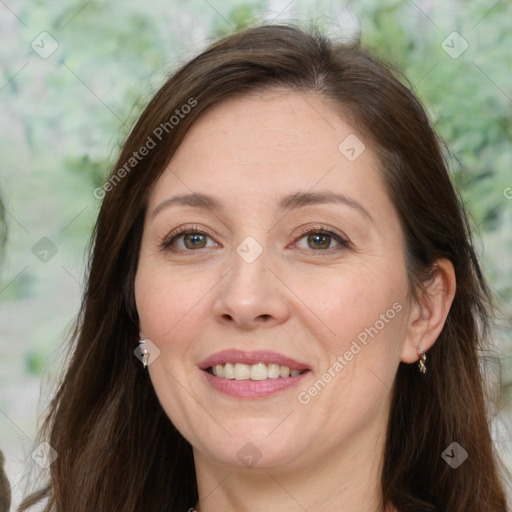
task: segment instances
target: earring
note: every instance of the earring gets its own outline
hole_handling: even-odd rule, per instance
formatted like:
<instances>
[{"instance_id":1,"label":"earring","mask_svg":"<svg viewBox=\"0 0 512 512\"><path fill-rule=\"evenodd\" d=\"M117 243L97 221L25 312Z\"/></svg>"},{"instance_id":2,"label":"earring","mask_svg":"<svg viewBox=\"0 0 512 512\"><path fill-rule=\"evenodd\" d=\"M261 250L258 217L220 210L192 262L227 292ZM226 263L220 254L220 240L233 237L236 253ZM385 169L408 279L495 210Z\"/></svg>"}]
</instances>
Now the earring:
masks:
<instances>
[{"instance_id":1,"label":"earring","mask_svg":"<svg viewBox=\"0 0 512 512\"><path fill-rule=\"evenodd\" d=\"M426 355L424 351L420 351L420 358L418 362L418 365L420 373L425 374L426 372Z\"/></svg>"},{"instance_id":2,"label":"earring","mask_svg":"<svg viewBox=\"0 0 512 512\"><path fill-rule=\"evenodd\" d=\"M149 352L146 347L145 343L147 339L141 339L139 342L139 349L140 351L142 364L144 369L146 369L148 365L149 359Z\"/></svg>"}]
</instances>

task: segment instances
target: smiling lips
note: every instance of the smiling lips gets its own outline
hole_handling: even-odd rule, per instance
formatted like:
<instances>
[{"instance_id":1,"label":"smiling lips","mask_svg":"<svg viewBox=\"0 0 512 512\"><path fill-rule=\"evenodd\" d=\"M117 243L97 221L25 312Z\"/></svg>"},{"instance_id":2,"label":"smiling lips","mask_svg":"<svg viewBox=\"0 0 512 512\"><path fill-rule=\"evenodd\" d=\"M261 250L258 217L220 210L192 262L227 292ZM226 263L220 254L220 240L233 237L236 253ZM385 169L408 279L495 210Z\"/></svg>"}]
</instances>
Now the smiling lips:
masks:
<instances>
[{"instance_id":1,"label":"smiling lips","mask_svg":"<svg viewBox=\"0 0 512 512\"><path fill-rule=\"evenodd\" d=\"M234 350L228 350L217 353L203 361L199 366L203 371L211 386L219 391L232 396L250 398L264 397L289 388L297 384L305 374L311 371L306 364L301 363L277 353L265 351L249 352Z\"/></svg>"}]
</instances>

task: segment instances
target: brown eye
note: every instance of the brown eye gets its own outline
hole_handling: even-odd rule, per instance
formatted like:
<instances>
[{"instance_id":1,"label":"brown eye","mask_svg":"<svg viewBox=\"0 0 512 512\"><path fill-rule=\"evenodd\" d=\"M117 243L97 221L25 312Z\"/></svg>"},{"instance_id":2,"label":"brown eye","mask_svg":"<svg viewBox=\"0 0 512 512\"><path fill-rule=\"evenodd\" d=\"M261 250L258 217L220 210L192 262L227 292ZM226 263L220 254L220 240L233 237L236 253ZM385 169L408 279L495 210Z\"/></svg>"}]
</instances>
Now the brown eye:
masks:
<instances>
[{"instance_id":1,"label":"brown eye","mask_svg":"<svg viewBox=\"0 0 512 512\"><path fill-rule=\"evenodd\" d=\"M331 236L326 234L321 233L312 234L308 235L307 239L308 247L312 249L328 249L330 246L332 240Z\"/></svg>"},{"instance_id":2,"label":"brown eye","mask_svg":"<svg viewBox=\"0 0 512 512\"><path fill-rule=\"evenodd\" d=\"M190 233L183 236L183 240L184 246L188 249L192 249L202 248L206 246L207 236L203 234L199 233Z\"/></svg>"},{"instance_id":3,"label":"brown eye","mask_svg":"<svg viewBox=\"0 0 512 512\"><path fill-rule=\"evenodd\" d=\"M349 243L341 236L337 233L326 230L313 229L303 234L296 243L296 246L301 249L307 249L319 252L324 252L322 251L341 249L349 247Z\"/></svg>"},{"instance_id":4,"label":"brown eye","mask_svg":"<svg viewBox=\"0 0 512 512\"><path fill-rule=\"evenodd\" d=\"M168 237L161 245L164 250L168 250L172 252L190 252L205 248L217 246L217 244L206 234L200 231L189 229L181 229Z\"/></svg>"}]
</instances>

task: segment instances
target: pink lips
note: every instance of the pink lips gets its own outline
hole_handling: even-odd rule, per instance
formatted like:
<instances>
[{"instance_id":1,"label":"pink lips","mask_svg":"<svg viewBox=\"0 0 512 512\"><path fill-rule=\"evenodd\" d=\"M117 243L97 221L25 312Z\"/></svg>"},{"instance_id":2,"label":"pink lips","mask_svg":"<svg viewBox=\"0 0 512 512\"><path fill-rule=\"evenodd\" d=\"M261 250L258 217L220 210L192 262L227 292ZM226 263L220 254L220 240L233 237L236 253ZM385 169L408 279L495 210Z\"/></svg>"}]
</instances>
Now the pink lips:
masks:
<instances>
[{"instance_id":1,"label":"pink lips","mask_svg":"<svg viewBox=\"0 0 512 512\"><path fill-rule=\"evenodd\" d=\"M210 385L215 389L224 394L240 398L261 398L269 396L288 389L298 384L310 372L308 371L294 377L279 378L260 381L244 380L233 380L214 376L205 370L218 364L235 363L239 363L251 365L261 362L268 364L275 363L283 366L287 366L292 370L310 370L309 366L293 359L271 351L259 351L249 352L237 350L225 350L212 355L200 363L199 367Z\"/></svg>"}]
</instances>

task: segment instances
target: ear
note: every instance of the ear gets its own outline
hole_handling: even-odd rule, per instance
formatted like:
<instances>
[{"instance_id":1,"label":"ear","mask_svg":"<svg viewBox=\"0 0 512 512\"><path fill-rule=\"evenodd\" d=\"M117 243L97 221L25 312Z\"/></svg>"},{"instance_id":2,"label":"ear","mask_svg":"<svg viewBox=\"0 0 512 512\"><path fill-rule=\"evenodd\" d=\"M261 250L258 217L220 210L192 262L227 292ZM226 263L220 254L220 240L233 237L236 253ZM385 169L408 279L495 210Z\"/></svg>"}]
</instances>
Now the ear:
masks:
<instances>
[{"instance_id":1,"label":"ear","mask_svg":"<svg viewBox=\"0 0 512 512\"><path fill-rule=\"evenodd\" d=\"M436 261L433 266L434 272L433 278L425 284L425 289L421 291L417 301L411 304L408 316L406 341L403 348L401 361L407 363L414 363L418 360L422 352L427 352L434 344L442 330L454 298L456 286L455 272L451 261L443 258Z\"/></svg>"}]
</instances>

